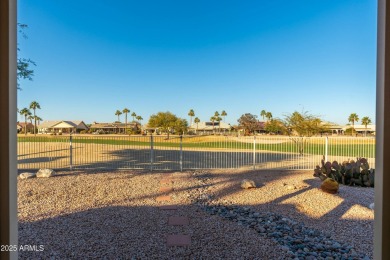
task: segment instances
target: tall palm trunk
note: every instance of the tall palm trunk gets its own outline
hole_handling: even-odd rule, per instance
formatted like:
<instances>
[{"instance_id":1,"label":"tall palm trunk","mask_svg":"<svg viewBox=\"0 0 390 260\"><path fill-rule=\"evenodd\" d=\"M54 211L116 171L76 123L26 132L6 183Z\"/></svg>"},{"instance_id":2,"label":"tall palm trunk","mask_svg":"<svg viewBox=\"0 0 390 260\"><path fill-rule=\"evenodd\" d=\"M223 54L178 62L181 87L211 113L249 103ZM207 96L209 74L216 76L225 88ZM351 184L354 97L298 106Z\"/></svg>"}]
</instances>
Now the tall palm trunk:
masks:
<instances>
[{"instance_id":1,"label":"tall palm trunk","mask_svg":"<svg viewBox=\"0 0 390 260\"><path fill-rule=\"evenodd\" d=\"M125 134L127 134L127 113L125 113Z\"/></svg>"},{"instance_id":2,"label":"tall palm trunk","mask_svg":"<svg viewBox=\"0 0 390 260\"><path fill-rule=\"evenodd\" d=\"M25 114L25 135L27 135L27 117Z\"/></svg>"},{"instance_id":3,"label":"tall palm trunk","mask_svg":"<svg viewBox=\"0 0 390 260\"><path fill-rule=\"evenodd\" d=\"M36 135L36 109L35 108L33 109L34 113L34 135Z\"/></svg>"}]
</instances>

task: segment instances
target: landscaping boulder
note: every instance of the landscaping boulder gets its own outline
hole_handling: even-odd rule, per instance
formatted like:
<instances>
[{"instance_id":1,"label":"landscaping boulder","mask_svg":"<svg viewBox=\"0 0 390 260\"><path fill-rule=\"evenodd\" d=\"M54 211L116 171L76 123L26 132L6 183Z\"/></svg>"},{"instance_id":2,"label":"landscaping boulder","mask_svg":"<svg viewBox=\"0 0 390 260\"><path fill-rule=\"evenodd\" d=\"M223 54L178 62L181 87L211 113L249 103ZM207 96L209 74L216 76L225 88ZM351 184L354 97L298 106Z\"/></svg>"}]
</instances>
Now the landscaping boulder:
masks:
<instances>
[{"instance_id":1,"label":"landscaping boulder","mask_svg":"<svg viewBox=\"0 0 390 260\"><path fill-rule=\"evenodd\" d=\"M328 178L324 180L321 185L321 189L325 192L333 194L337 193L339 189L339 183L336 181L330 178Z\"/></svg>"},{"instance_id":2,"label":"landscaping boulder","mask_svg":"<svg viewBox=\"0 0 390 260\"><path fill-rule=\"evenodd\" d=\"M27 179L36 177L36 174L34 173L29 172L25 172L18 175L19 180L20 179Z\"/></svg>"},{"instance_id":3,"label":"landscaping boulder","mask_svg":"<svg viewBox=\"0 0 390 260\"><path fill-rule=\"evenodd\" d=\"M41 169L37 172L36 177L41 178L45 178L54 176L57 173L54 170L50 169Z\"/></svg>"},{"instance_id":4,"label":"landscaping boulder","mask_svg":"<svg viewBox=\"0 0 390 260\"><path fill-rule=\"evenodd\" d=\"M243 179L241 182L241 188L245 189L256 188L256 185L254 181L252 180L247 179Z\"/></svg>"}]
</instances>

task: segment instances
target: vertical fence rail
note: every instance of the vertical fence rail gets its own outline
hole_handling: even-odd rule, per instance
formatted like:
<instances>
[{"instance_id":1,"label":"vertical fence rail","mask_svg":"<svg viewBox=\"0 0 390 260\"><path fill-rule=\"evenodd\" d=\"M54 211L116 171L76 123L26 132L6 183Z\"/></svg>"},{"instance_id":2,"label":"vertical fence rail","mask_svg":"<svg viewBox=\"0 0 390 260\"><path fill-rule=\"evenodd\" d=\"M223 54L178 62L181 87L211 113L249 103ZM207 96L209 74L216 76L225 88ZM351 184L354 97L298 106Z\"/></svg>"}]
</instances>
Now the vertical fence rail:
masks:
<instances>
[{"instance_id":1,"label":"vertical fence rail","mask_svg":"<svg viewBox=\"0 0 390 260\"><path fill-rule=\"evenodd\" d=\"M150 170L153 171L154 153L153 155L154 150L153 143L153 135L150 135Z\"/></svg>"},{"instance_id":2,"label":"vertical fence rail","mask_svg":"<svg viewBox=\"0 0 390 260\"><path fill-rule=\"evenodd\" d=\"M183 137L184 136L180 135L180 152L179 157L180 163L179 161L180 167L180 171L183 171Z\"/></svg>"},{"instance_id":3,"label":"vertical fence rail","mask_svg":"<svg viewBox=\"0 0 390 260\"><path fill-rule=\"evenodd\" d=\"M254 136L253 139L253 170L257 169L256 168L256 136Z\"/></svg>"},{"instance_id":4,"label":"vertical fence rail","mask_svg":"<svg viewBox=\"0 0 390 260\"><path fill-rule=\"evenodd\" d=\"M72 170L73 159L73 155L72 142L72 135L70 135L69 138L69 148L70 146L69 151L70 157L69 155L70 159L69 166L70 170Z\"/></svg>"}]
</instances>

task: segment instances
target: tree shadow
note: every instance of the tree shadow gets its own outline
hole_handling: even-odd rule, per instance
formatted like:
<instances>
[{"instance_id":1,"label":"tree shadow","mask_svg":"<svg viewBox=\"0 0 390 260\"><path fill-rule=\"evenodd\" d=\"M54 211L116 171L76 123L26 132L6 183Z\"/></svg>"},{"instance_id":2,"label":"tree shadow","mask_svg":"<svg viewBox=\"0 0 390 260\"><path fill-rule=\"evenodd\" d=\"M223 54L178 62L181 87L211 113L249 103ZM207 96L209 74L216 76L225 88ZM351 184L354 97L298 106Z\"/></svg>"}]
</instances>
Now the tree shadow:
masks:
<instances>
[{"instance_id":1,"label":"tree shadow","mask_svg":"<svg viewBox=\"0 0 390 260\"><path fill-rule=\"evenodd\" d=\"M64 159L69 157L63 156L54 156L52 157L38 157L22 159L18 159L18 165L21 164L41 163L53 162L54 161Z\"/></svg>"}]
</instances>

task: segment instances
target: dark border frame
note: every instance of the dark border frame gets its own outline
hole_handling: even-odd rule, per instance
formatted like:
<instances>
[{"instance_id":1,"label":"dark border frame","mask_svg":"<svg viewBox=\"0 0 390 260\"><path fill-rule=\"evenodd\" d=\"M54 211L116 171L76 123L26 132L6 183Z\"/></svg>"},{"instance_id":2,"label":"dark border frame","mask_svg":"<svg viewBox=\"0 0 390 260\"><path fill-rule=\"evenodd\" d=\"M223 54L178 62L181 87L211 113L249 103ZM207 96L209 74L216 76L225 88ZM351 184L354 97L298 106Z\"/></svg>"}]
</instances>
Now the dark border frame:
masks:
<instances>
[{"instance_id":1,"label":"dark border frame","mask_svg":"<svg viewBox=\"0 0 390 260\"><path fill-rule=\"evenodd\" d=\"M16 0L0 0L0 122L2 122L0 129L0 245L7 245L17 244L17 194L16 190L17 184L16 137L16 23ZM384 162L390 162L390 149L384 149L390 147L390 7L385 0L378 0L377 72L376 121L377 132L376 139L376 177L375 186L374 259L390 259L390 188L384 189L384 187L390 187L390 163L385 164ZM17 259L17 252L1 252L0 259Z\"/></svg>"}]
</instances>

